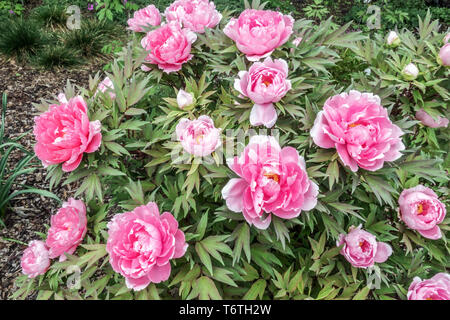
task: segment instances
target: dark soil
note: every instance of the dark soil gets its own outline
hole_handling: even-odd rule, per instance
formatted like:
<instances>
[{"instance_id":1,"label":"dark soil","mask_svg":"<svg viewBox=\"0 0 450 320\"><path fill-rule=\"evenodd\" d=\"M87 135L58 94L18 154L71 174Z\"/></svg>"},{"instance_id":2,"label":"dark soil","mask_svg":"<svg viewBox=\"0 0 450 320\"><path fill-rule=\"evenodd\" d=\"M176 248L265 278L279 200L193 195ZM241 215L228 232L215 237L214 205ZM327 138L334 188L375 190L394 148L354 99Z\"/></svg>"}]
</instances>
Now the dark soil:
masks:
<instances>
[{"instance_id":1,"label":"dark soil","mask_svg":"<svg viewBox=\"0 0 450 320\"><path fill-rule=\"evenodd\" d=\"M88 85L89 75L93 75L102 68L99 63L86 66L81 69L54 71L47 71L37 70L30 67L17 65L11 61L0 60L0 94L6 91L8 95L8 100L6 118L6 138L16 138L24 133L28 133L20 141L28 150L32 150L35 142L32 132L34 122L33 118L38 113L31 103L39 103L41 98L55 100L55 96L63 90L68 79L72 83L84 87ZM3 220L7 227L0 230L0 299L7 299L14 291L14 279L21 274L20 259L23 251L30 240L41 239L36 232L46 233L46 227L50 222L50 216L58 210L58 202L38 195L28 194L12 200ZM37 170L30 175L19 178L17 182L33 187L48 190L49 184L45 181L46 171L41 165L36 164ZM62 187L54 187L52 191L64 201L74 194L74 185ZM9 165L14 166L23 155L19 152L12 156Z\"/></svg>"}]
</instances>

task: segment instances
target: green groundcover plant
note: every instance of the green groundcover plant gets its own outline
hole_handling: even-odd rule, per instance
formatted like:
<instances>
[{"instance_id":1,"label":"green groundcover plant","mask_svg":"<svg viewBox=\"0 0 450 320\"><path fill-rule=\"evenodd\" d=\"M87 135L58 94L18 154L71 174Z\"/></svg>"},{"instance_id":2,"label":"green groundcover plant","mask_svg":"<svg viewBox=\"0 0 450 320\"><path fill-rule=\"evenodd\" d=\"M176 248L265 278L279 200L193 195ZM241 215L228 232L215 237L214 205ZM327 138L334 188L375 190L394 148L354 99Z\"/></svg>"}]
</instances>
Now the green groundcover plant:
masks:
<instances>
[{"instance_id":1,"label":"green groundcover plant","mask_svg":"<svg viewBox=\"0 0 450 320\"><path fill-rule=\"evenodd\" d=\"M163 17L154 5L140 10L128 21L131 39L115 61L104 80L97 74L85 88L68 85L55 101L42 102L38 107L42 114L35 119L36 155L47 168L50 185L79 183L78 191L52 216L47 234L29 244L22 257L23 275L17 279L18 288L11 298L24 298L36 292L38 299L440 299L449 299L450 277L446 272L449 260L447 203L448 159L449 48L448 37L430 15L419 17L419 28L369 36L349 31L350 23L336 28L330 19L318 24L267 9L256 0L242 12L217 11L212 2L179 0L168 6Z\"/></svg>"}]
</instances>

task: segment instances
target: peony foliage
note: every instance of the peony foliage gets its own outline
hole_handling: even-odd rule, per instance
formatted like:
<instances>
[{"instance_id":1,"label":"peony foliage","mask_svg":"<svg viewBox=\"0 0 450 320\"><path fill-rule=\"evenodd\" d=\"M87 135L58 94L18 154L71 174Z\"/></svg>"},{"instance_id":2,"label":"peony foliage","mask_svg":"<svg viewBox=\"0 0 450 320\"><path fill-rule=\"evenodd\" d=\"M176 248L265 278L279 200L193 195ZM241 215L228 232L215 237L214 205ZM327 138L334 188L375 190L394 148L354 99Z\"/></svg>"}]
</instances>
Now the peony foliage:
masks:
<instances>
[{"instance_id":1,"label":"peony foliage","mask_svg":"<svg viewBox=\"0 0 450 320\"><path fill-rule=\"evenodd\" d=\"M68 85L56 101L45 101L36 106L43 114L36 118L36 154L47 168L51 188L61 184L78 186L75 194L50 223L51 247L35 241L22 263L27 273L17 279L18 289L12 298L25 298L36 291L38 299L432 299L449 298L450 276L445 272L449 262L447 202L449 157L447 124L450 80L443 31L428 13L417 30L399 30L370 37L349 30L351 23L337 28L330 19L316 25L311 21L268 10L256 0L242 12L219 12L209 0L175 1L166 11L166 22L154 6L143 9L129 20L130 41L112 64L112 71L103 82L99 74L91 78L86 88ZM349 53L361 68L347 69L344 62ZM56 255L60 261L47 262Z\"/></svg>"}]
</instances>

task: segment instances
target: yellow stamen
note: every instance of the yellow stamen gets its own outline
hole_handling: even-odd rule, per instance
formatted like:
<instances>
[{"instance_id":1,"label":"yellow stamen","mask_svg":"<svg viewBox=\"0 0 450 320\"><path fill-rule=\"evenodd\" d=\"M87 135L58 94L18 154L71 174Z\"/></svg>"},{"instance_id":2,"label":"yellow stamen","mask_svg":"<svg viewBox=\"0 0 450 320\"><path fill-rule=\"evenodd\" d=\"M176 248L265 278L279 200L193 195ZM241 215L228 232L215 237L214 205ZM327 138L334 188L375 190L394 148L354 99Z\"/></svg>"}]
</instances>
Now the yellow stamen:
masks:
<instances>
[{"instance_id":1,"label":"yellow stamen","mask_svg":"<svg viewBox=\"0 0 450 320\"><path fill-rule=\"evenodd\" d=\"M423 205L422 204L418 204L417 207L417 212L418 214L422 214L424 210L423 209Z\"/></svg>"},{"instance_id":2,"label":"yellow stamen","mask_svg":"<svg viewBox=\"0 0 450 320\"><path fill-rule=\"evenodd\" d=\"M271 84L271 82L267 80L262 83L267 87Z\"/></svg>"},{"instance_id":3,"label":"yellow stamen","mask_svg":"<svg viewBox=\"0 0 450 320\"><path fill-rule=\"evenodd\" d=\"M352 123L354 124L350 124L349 127L352 128L357 126L361 124L357 123Z\"/></svg>"},{"instance_id":4,"label":"yellow stamen","mask_svg":"<svg viewBox=\"0 0 450 320\"><path fill-rule=\"evenodd\" d=\"M196 135L196 141L198 145L200 143L200 139L203 140L204 135L198 135L197 137Z\"/></svg>"},{"instance_id":5,"label":"yellow stamen","mask_svg":"<svg viewBox=\"0 0 450 320\"><path fill-rule=\"evenodd\" d=\"M279 181L279 175L274 173L266 173L263 175L269 179L273 180L278 183Z\"/></svg>"}]
</instances>

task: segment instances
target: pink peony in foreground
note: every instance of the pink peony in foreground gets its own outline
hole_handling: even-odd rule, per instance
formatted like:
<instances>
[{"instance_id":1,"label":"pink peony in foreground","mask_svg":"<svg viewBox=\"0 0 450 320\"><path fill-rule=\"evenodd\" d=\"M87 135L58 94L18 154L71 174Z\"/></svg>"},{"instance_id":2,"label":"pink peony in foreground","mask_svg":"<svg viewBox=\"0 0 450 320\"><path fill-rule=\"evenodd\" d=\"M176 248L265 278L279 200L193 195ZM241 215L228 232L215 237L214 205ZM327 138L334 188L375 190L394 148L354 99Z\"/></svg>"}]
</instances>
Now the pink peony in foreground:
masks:
<instances>
[{"instance_id":1,"label":"pink peony in foreground","mask_svg":"<svg viewBox=\"0 0 450 320\"><path fill-rule=\"evenodd\" d=\"M96 93L96 95L99 91L103 93L107 92L112 100L116 99L116 95L114 91L114 87L113 83L109 77L106 77L98 86Z\"/></svg>"},{"instance_id":2,"label":"pink peony in foreground","mask_svg":"<svg viewBox=\"0 0 450 320\"><path fill-rule=\"evenodd\" d=\"M150 5L142 9L135 11L132 18L128 19L127 24L128 22L128 29L137 32L145 32L144 27L152 26L156 26L160 25L161 21L161 16L159 11L154 5Z\"/></svg>"},{"instance_id":3,"label":"pink peony in foreground","mask_svg":"<svg viewBox=\"0 0 450 320\"><path fill-rule=\"evenodd\" d=\"M170 276L171 270L170 260L182 257L185 253L188 245L185 241L185 236L183 232L178 229L178 223L170 212L165 212L161 215L155 202L151 202L146 205L137 207L133 211L115 215L113 219L108 223L108 231L109 237L107 243L106 249L109 254L109 260L115 272L119 273L125 277L127 287L136 291L141 290L147 287L149 283L158 283L162 281L166 281Z\"/></svg>"},{"instance_id":4,"label":"pink peony in foreground","mask_svg":"<svg viewBox=\"0 0 450 320\"><path fill-rule=\"evenodd\" d=\"M242 212L247 222L254 225L260 229L265 229L271 224L271 213L283 219L291 219L300 215L301 211L309 211L317 205L318 186L308 178L304 159L299 155L297 150L291 147L281 148L275 138L270 136L253 136L241 155L228 160L228 166L240 177L231 179L222 190L222 195L229 209L235 212Z\"/></svg>"},{"instance_id":5,"label":"pink peony in foreground","mask_svg":"<svg viewBox=\"0 0 450 320\"><path fill-rule=\"evenodd\" d=\"M415 277L408 290L407 297L408 300L450 300L450 275L447 273L439 273L429 279L423 280L422 281L419 277Z\"/></svg>"},{"instance_id":6,"label":"pink peony in foreground","mask_svg":"<svg viewBox=\"0 0 450 320\"><path fill-rule=\"evenodd\" d=\"M358 167L371 171L375 171L383 167L384 162L397 160L403 155L399 152L405 149L401 139L403 133L401 129L390 121L386 109L381 106L379 97L370 93L362 93L352 90L348 93L344 93L331 97L326 101L322 111L318 113L311 131L311 135L316 145L323 148L336 148L342 162L354 172L358 171Z\"/></svg>"},{"instance_id":7,"label":"pink peony in foreground","mask_svg":"<svg viewBox=\"0 0 450 320\"><path fill-rule=\"evenodd\" d=\"M65 261L66 257L63 253L73 254L78 246L82 241L87 231L87 225L86 208L83 201L71 198L66 202L64 202L62 208L60 208L56 214L51 216L51 225L48 232L46 244L49 249L49 255L51 259L59 257L59 261Z\"/></svg>"},{"instance_id":8,"label":"pink peony in foreground","mask_svg":"<svg viewBox=\"0 0 450 320\"><path fill-rule=\"evenodd\" d=\"M272 60L269 56L262 62L257 62L252 65L248 71L243 71L239 72L239 79L235 79L234 88L244 96L249 97L254 103L250 116L250 122L253 126L264 125L269 128L273 126L277 119L277 114L273 104L281 100L291 88L291 81L287 80L288 72L288 66L286 61L282 59Z\"/></svg>"},{"instance_id":9,"label":"pink peony in foreground","mask_svg":"<svg viewBox=\"0 0 450 320\"><path fill-rule=\"evenodd\" d=\"M27 248L25 249L21 259L22 272L28 276L28 278L33 278L39 275L45 274L45 272L49 269L50 265L50 261L48 249L43 241L35 240L30 242Z\"/></svg>"},{"instance_id":10,"label":"pink peony in foreground","mask_svg":"<svg viewBox=\"0 0 450 320\"><path fill-rule=\"evenodd\" d=\"M198 38L193 32L188 29L182 29L178 23L173 22L164 25L150 32L141 40L141 44L145 50L149 51L149 53L145 60L148 63L158 65L159 69L160 69L167 73L173 72L181 70L183 64L194 58L191 52L191 44ZM149 72L150 68L143 64L142 69Z\"/></svg>"},{"instance_id":11,"label":"pink peony in foreground","mask_svg":"<svg viewBox=\"0 0 450 320\"><path fill-rule=\"evenodd\" d=\"M420 120L423 125L427 126L432 128L447 127L449 123L449 119L438 116L436 120L431 116L423 109L418 110L415 115L416 119Z\"/></svg>"},{"instance_id":12,"label":"pink peony in foreground","mask_svg":"<svg viewBox=\"0 0 450 320\"><path fill-rule=\"evenodd\" d=\"M37 143L34 148L36 155L42 162L45 168L46 166L62 163L62 171L69 172L75 170L79 165L82 160L83 154L95 152L100 146L102 137L101 132L101 124L99 120L89 122L87 111L87 104L81 96L77 96L64 103L57 105L50 105L49 110L38 117L35 117L34 133Z\"/></svg>"},{"instance_id":13,"label":"pink peony in foreground","mask_svg":"<svg viewBox=\"0 0 450 320\"><path fill-rule=\"evenodd\" d=\"M418 186L408 189L403 190L399 197L400 215L401 218L409 228L416 230L423 236L433 240L440 239L442 236L441 231L438 224L442 222L446 215L446 207L438 198L434 191L422 185L418 185Z\"/></svg>"},{"instance_id":14,"label":"pink peony in foreground","mask_svg":"<svg viewBox=\"0 0 450 320\"><path fill-rule=\"evenodd\" d=\"M222 18L222 15L216 10L214 2L207 0L175 0L165 11L166 20L169 22L175 21L181 23L184 27L189 29L194 32L203 33L205 32L205 28L213 28L218 25Z\"/></svg>"},{"instance_id":15,"label":"pink peony in foreground","mask_svg":"<svg viewBox=\"0 0 450 320\"><path fill-rule=\"evenodd\" d=\"M209 155L222 145L220 134L221 130L216 128L215 128L213 120L209 117L204 115L197 119L191 120L184 118L181 119L176 127L176 133L178 141L180 141L185 151L196 156L205 156Z\"/></svg>"},{"instance_id":16,"label":"pink peony in foreground","mask_svg":"<svg viewBox=\"0 0 450 320\"><path fill-rule=\"evenodd\" d=\"M344 245L340 252L353 267L360 268L365 268L373 266L375 262L378 263L384 263L392 253L392 248L386 243L376 241L376 237L367 231L361 229L361 224L357 227L351 226L348 234L340 234L337 246Z\"/></svg>"},{"instance_id":17,"label":"pink peony in foreground","mask_svg":"<svg viewBox=\"0 0 450 320\"><path fill-rule=\"evenodd\" d=\"M283 13L267 10L246 9L240 15L238 19L232 18L224 29L224 33L235 42L238 49L247 56L248 60L253 61L257 61L270 55L274 50L287 42L293 31L294 20L291 16L281 14Z\"/></svg>"}]
</instances>

